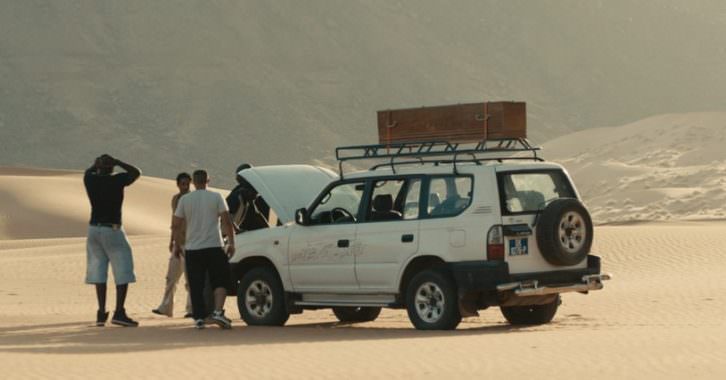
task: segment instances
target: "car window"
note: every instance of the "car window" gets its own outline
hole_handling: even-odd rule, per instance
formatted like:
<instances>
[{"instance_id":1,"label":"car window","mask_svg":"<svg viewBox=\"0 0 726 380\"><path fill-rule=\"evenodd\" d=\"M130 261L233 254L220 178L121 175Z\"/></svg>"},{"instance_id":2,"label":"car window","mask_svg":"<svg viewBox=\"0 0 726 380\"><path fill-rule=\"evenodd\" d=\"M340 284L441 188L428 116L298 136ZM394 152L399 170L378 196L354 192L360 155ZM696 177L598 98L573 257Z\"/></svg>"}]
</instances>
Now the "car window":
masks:
<instances>
[{"instance_id":1,"label":"car window","mask_svg":"<svg viewBox=\"0 0 726 380\"><path fill-rule=\"evenodd\" d=\"M510 173L506 174L502 177L504 194L504 202L506 210L511 213L531 212L535 212L541 209L553 200L561 198L572 198L576 196L566 176L560 171L549 171L547 172L538 172Z\"/></svg>"},{"instance_id":2,"label":"car window","mask_svg":"<svg viewBox=\"0 0 726 380\"><path fill-rule=\"evenodd\" d=\"M367 212L367 220L372 222L379 221L406 220L417 219L419 211L420 185L420 179L394 179L378 180L373 182L371 198Z\"/></svg>"},{"instance_id":3,"label":"car window","mask_svg":"<svg viewBox=\"0 0 726 380\"><path fill-rule=\"evenodd\" d=\"M312 224L328 224L351 223L356 222L359 218L358 214L360 204L365 187L363 182L359 183L349 183L341 184L330 189L320 200L311 213L311 220Z\"/></svg>"},{"instance_id":4,"label":"car window","mask_svg":"<svg viewBox=\"0 0 726 380\"><path fill-rule=\"evenodd\" d=\"M465 176L455 176L436 177L431 178L429 187L427 215L434 217L450 216L457 215L467 208L471 202L472 192L472 178Z\"/></svg>"},{"instance_id":5,"label":"car window","mask_svg":"<svg viewBox=\"0 0 726 380\"><path fill-rule=\"evenodd\" d=\"M406 196L404 206L403 219L406 220L417 219L419 216L420 203L421 183L421 179L414 179L409 181L408 191Z\"/></svg>"}]
</instances>

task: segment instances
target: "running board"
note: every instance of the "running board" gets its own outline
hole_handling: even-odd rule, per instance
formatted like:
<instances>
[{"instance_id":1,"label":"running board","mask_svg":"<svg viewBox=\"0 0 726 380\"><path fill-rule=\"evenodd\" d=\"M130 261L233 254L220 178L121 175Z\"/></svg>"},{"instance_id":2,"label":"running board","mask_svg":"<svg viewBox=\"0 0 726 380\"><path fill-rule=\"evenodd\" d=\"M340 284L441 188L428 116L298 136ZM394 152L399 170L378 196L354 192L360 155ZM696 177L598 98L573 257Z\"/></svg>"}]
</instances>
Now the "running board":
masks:
<instances>
[{"instance_id":1,"label":"running board","mask_svg":"<svg viewBox=\"0 0 726 380\"><path fill-rule=\"evenodd\" d=\"M603 288L602 281L611 279L611 274L599 274L595 275L589 275L583 276L582 283L576 284L556 286L538 286L538 280L508 283L502 284L497 286L497 290L501 292L508 291L512 291L519 296L537 296L560 293L573 292L587 292L593 290L599 290Z\"/></svg>"},{"instance_id":2,"label":"running board","mask_svg":"<svg viewBox=\"0 0 726 380\"><path fill-rule=\"evenodd\" d=\"M395 296L390 294L380 295L339 294L319 294L302 294L302 299L294 302L295 305L302 306L344 306L367 307L382 307L389 306L395 303Z\"/></svg>"}]
</instances>

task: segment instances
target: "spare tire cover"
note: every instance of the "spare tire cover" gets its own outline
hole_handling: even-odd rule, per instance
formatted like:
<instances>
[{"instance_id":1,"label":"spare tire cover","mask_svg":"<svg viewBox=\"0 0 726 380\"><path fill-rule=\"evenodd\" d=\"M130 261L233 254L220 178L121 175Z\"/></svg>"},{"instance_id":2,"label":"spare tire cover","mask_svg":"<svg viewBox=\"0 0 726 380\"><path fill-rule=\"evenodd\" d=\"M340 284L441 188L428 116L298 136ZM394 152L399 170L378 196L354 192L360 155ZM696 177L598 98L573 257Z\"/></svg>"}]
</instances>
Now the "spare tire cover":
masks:
<instances>
[{"instance_id":1,"label":"spare tire cover","mask_svg":"<svg viewBox=\"0 0 726 380\"><path fill-rule=\"evenodd\" d=\"M593 226L589 212L579 200L574 198L561 198L552 202L542 211L536 227L538 249L546 260L553 265L568 266L577 264L585 260L590 251L593 239Z\"/></svg>"}]
</instances>

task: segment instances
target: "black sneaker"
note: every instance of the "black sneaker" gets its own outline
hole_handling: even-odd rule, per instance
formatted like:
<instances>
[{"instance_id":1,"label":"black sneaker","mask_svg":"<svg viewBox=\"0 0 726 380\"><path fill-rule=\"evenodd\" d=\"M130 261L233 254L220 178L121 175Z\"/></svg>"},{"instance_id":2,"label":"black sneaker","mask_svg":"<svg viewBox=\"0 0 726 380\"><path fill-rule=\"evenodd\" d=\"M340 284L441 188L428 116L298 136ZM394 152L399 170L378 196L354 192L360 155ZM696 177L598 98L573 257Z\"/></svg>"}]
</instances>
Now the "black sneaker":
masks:
<instances>
[{"instance_id":1,"label":"black sneaker","mask_svg":"<svg viewBox=\"0 0 726 380\"><path fill-rule=\"evenodd\" d=\"M211 321L216 324L220 327L224 329L229 329L232 327L231 324L231 320L230 320L224 316L224 310L220 310L222 311L214 311L210 317Z\"/></svg>"},{"instance_id":2,"label":"black sneaker","mask_svg":"<svg viewBox=\"0 0 726 380\"><path fill-rule=\"evenodd\" d=\"M100 327L104 326L108 318L109 314L109 312L98 310L97 313L96 327Z\"/></svg>"},{"instance_id":3,"label":"black sneaker","mask_svg":"<svg viewBox=\"0 0 726 380\"><path fill-rule=\"evenodd\" d=\"M125 310L115 311L113 317L111 321L112 324L128 327L134 327L138 326L138 322L135 321L126 315Z\"/></svg>"},{"instance_id":4,"label":"black sneaker","mask_svg":"<svg viewBox=\"0 0 726 380\"><path fill-rule=\"evenodd\" d=\"M202 319L196 319L194 325L196 329L204 329L205 327L205 321Z\"/></svg>"}]
</instances>

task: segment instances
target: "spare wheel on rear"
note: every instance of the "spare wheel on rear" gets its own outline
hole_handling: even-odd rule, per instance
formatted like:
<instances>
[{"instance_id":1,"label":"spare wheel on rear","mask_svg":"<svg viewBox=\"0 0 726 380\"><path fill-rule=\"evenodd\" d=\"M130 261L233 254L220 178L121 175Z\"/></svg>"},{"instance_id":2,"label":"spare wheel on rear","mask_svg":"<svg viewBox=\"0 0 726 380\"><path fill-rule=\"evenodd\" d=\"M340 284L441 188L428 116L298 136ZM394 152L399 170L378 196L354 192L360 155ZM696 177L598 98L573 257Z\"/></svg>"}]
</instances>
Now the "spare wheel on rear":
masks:
<instances>
[{"instance_id":1,"label":"spare wheel on rear","mask_svg":"<svg viewBox=\"0 0 726 380\"><path fill-rule=\"evenodd\" d=\"M591 248L593 237L593 226L589 212L579 200L574 198L561 198L552 202L542 211L536 227L538 247L543 257L553 265L568 266L578 264L586 258Z\"/></svg>"}]
</instances>

